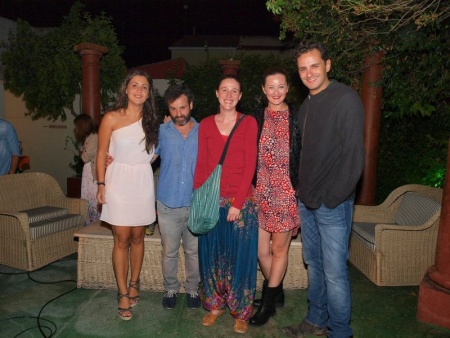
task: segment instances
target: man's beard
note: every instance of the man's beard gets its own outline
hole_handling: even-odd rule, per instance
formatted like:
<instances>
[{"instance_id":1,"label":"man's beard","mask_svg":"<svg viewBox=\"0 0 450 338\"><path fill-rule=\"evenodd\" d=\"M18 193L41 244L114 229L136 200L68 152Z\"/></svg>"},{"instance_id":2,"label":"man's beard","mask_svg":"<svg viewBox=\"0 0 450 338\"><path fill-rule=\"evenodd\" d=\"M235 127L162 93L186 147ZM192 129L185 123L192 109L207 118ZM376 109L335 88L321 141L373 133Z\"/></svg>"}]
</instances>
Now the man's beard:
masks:
<instances>
[{"instance_id":1,"label":"man's beard","mask_svg":"<svg viewBox=\"0 0 450 338\"><path fill-rule=\"evenodd\" d=\"M171 117L173 122L178 126L183 126L187 124L190 120L191 119L191 115L186 115L188 116L183 115L181 116L175 117Z\"/></svg>"}]
</instances>

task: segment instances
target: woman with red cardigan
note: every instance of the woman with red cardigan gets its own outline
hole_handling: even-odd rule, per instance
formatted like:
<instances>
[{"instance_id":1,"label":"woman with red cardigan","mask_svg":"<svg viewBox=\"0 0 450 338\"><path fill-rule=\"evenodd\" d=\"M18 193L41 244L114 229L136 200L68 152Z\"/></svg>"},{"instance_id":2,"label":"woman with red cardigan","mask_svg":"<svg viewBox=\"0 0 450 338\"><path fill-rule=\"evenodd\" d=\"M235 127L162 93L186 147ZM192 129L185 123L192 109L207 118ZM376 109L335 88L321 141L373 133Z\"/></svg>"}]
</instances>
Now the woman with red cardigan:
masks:
<instances>
[{"instance_id":1,"label":"woman with red cardigan","mask_svg":"<svg viewBox=\"0 0 450 338\"><path fill-rule=\"evenodd\" d=\"M248 328L248 321L252 314L256 283L258 232L257 214L252 195L252 179L256 168L257 150L257 124L255 118L245 115L233 134L223 166L220 185L220 217L217 225L207 234L199 236L199 258L201 281L200 291L203 305L209 311L201 323L205 326L212 326L227 307L235 320L234 331L238 333L245 333ZM237 120L242 114L236 111L236 107L242 95L240 82L235 76L227 75L220 80L216 93L219 103L219 112L202 120L199 127L198 154L194 179L194 190L202 185L212 172L218 163L228 137Z\"/></svg>"}]
</instances>

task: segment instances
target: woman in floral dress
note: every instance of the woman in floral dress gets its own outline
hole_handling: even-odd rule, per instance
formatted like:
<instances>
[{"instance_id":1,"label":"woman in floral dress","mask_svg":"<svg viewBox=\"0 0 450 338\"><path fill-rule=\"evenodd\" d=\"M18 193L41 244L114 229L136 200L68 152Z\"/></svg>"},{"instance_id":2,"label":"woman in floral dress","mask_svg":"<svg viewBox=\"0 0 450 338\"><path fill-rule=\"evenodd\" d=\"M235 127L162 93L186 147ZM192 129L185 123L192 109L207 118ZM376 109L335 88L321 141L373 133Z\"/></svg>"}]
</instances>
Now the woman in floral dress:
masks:
<instances>
[{"instance_id":1,"label":"woman in floral dress","mask_svg":"<svg viewBox=\"0 0 450 338\"><path fill-rule=\"evenodd\" d=\"M258 136L258 159L255 189L255 200L258 207L259 234L258 251L258 261L265 279L263 286L262 299L254 301L258 309L249 323L256 326L264 325L276 312L276 306L284 306L283 279L287 268L289 249L291 238L297 234L300 225L300 221L294 187L295 187L298 167L299 151L296 146L299 135L292 108L284 101L289 89L287 72L283 69L277 67L266 70L263 77L262 89L267 98L267 107L255 114L259 129Z\"/></svg>"}]
</instances>

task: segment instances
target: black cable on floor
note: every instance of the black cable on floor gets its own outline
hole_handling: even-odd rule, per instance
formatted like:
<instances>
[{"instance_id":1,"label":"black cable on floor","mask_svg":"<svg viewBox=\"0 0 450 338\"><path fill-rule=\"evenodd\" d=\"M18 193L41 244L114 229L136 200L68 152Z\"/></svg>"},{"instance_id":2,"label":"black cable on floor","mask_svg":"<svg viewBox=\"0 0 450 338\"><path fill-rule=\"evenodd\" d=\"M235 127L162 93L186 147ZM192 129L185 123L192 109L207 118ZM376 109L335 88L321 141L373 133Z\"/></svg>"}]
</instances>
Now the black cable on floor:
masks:
<instances>
[{"instance_id":1,"label":"black cable on floor","mask_svg":"<svg viewBox=\"0 0 450 338\"><path fill-rule=\"evenodd\" d=\"M20 336L20 335L37 327L44 338L49 338L55 335L57 331L57 325L51 321L40 316L41 315L46 306L59 298L64 296L71 292L75 291L77 289L76 284L76 280L64 280L51 282L47 282L39 281L35 279L31 276L31 272L9 273L5 273L0 271L0 274L9 275L18 275L27 273L30 280L36 283L41 284L56 284L60 283L73 282L75 283L75 287L67 291L45 303L40 310L37 317L31 316L27 316L11 317L4 320L24 319L22 318L31 319L37 319L37 325L26 329L17 334L14 338ZM55 262L70 260L72 259L62 259ZM42 325L41 322L47 322L46 324L51 326ZM49 336L44 331L45 328L49 333ZM41 268L34 271L33 272L39 271L43 268Z\"/></svg>"},{"instance_id":2,"label":"black cable on floor","mask_svg":"<svg viewBox=\"0 0 450 338\"><path fill-rule=\"evenodd\" d=\"M13 317L5 319L6 320L25 319L23 318L30 319L36 319L39 317L31 316L21 316L17 317ZM14 336L14 338L18 337L22 334L35 328L36 327L31 327L22 331L18 334ZM46 319L41 319L47 321L54 326L54 331L55 333L57 329L56 325L52 322ZM47 328L51 333L52 331L52 329L48 327L44 326L44 328Z\"/></svg>"}]
</instances>

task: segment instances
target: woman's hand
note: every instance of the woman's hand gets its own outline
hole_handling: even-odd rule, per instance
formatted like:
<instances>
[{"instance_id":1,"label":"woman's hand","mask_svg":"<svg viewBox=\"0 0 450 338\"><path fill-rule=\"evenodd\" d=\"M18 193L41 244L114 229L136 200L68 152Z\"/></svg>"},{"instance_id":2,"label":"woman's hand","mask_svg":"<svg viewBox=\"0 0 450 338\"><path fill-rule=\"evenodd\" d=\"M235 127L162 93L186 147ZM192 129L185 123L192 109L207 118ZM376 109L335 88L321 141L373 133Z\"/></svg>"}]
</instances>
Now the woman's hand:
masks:
<instances>
[{"instance_id":1,"label":"woman's hand","mask_svg":"<svg viewBox=\"0 0 450 338\"><path fill-rule=\"evenodd\" d=\"M97 200L99 204L106 204L105 194L106 196L105 186L103 185L99 185L98 187L97 196Z\"/></svg>"},{"instance_id":2,"label":"woman's hand","mask_svg":"<svg viewBox=\"0 0 450 338\"><path fill-rule=\"evenodd\" d=\"M227 221L229 222L233 222L239 219L240 209L234 208L236 207L231 206L229 209L227 217Z\"/></svg>"}]
</instances>

